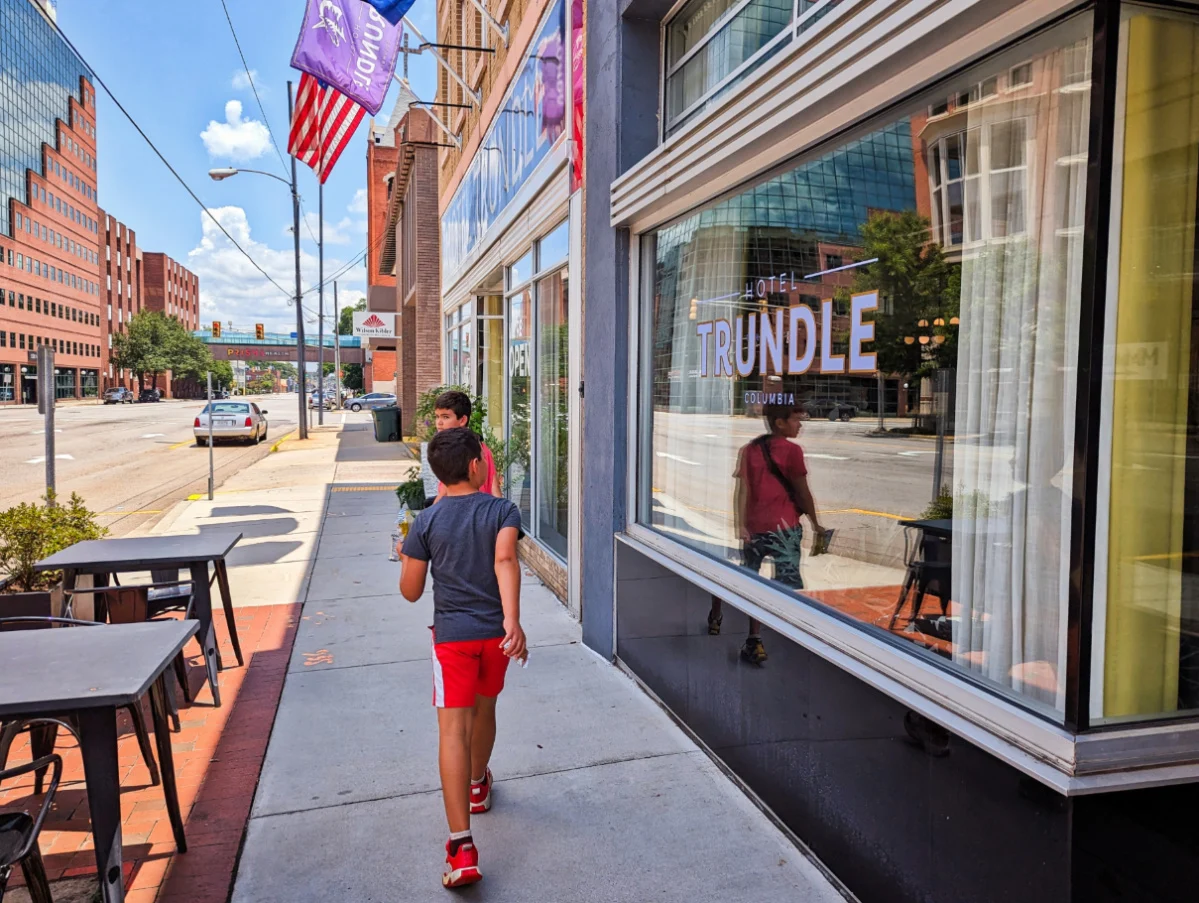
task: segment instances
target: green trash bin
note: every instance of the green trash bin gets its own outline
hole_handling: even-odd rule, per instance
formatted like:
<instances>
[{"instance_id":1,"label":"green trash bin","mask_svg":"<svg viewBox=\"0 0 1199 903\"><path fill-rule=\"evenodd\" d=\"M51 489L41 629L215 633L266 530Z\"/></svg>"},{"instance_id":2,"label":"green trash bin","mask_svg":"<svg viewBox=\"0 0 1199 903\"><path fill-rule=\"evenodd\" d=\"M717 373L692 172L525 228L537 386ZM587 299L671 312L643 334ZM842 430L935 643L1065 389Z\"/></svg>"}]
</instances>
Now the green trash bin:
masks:
<instances>
[{"instance_id":1,"label":"green trash bin","mask_svg":"<svg viewBox=\"0 0 1199 903\"><path fill-rule=\"evenodd\" d=\"M398 441L401 439L400 430L401 410L397 405L374 408L372 412L376 440L380 442Z\"/></svg>"}]
</instances>

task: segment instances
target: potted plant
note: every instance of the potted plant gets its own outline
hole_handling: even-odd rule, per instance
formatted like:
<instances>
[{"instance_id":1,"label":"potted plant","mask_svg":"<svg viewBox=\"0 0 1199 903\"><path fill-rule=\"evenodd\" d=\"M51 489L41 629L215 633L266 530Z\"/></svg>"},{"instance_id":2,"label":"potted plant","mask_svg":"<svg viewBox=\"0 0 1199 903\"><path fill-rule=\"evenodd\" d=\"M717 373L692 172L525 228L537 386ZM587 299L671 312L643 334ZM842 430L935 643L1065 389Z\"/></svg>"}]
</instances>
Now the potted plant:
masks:
<instances>
[{"instance_id":1,"label":"potted plant","mask_svg":"<svg viewBox=\"0 0 1199 903\"><path fill-rule=\"evenodd\" d=\"M108 530L96 523L95 517L77 494L72 494L66 505L56 504L53 493L48 493L43 504L24 503L0 512L0 614L59 614L63 609L62 572L38 572L33 568L37 562L78 542L101 538Z\"/></svg>"},{"instance_id":2,"label":"potted plant","mask_svg":"<svg viewBox=\"0 0 1199 903\"><path fill-rule=\"evenodd\" d=\"M397 497L402 504L406 504L409 509L415 512L424 509L426 501L424 482L417 476L399 485L396 490Z\"/></svg>"}]
</instances>

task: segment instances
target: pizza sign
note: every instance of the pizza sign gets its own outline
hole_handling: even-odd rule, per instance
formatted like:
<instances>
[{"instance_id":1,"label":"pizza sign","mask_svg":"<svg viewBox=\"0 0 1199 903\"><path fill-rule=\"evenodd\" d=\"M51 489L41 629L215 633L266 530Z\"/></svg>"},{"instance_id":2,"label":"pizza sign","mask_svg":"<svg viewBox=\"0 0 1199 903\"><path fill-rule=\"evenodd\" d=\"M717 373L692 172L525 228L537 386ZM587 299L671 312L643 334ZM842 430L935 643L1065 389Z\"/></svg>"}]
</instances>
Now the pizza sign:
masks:
<instances>
[{"instance_id":1,"label":"pizza sign","mask_svg":"<svg viewBox=\"0 0 1199 903\"><path fill-rule=\"evenodd\" d=\"M361 337L372 337L395 338L395 314L383 314L367 311L355 311L353 315L353 335Z\"/></svg>"}]
</instances>

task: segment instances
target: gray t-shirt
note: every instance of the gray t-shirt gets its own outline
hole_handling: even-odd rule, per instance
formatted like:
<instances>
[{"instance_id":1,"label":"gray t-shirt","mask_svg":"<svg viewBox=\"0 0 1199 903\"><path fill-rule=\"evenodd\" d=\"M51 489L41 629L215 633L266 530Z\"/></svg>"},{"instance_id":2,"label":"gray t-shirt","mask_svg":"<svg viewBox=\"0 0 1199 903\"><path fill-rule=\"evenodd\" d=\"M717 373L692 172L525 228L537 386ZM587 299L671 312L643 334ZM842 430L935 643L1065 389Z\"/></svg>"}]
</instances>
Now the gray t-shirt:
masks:
<instances>
[{"instance_id":1,"label":"gray t-shirt","mask_svg":"<svg viewBox=\"0 0 1199 903\"><path fill-rule=\"evenodd\" d=\"M494 566L497 537L500 530L507 527L520 528L520 511L512 501L477 492L462 496L445 496L436 505L419 512L403 544L403 554L411 558L429 562L433 580L435 643L490 639L504 636L502 604Z\"/></svg>"}]
</instances>

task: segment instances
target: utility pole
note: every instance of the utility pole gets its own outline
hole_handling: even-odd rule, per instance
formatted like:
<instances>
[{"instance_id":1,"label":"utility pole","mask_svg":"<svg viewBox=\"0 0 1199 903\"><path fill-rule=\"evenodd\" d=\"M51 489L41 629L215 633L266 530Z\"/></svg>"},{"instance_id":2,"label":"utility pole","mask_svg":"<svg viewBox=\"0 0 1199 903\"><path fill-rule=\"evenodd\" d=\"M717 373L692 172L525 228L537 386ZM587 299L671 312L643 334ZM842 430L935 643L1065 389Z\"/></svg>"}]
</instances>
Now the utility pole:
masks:
<instances>
[{"instance_id":1,"label":"utility pole","mask_svg":"<svg viewBox=\"0 0 1199 903\"><path fill-rule=\"evenodd\" d=\"M44 444L46 497L50 506L55 506L56 484L55 461L55 393L54 352L50 346L43 344L37 347L38 385L38 409L44 416L45 446Z\"/></svg>"},{"instance_id":2,"label":"utility pole","mask_svg":"<svg viewBox=\"0 0 1199 903\"><path fill-rule=\"evenodd\" d=\"M338 303L338 286L335 280L333 287L334 321L334 354L336 399L337 407L341 408L342 404L341 391L340 328L340 319Z\"/></svg>"},{"instance_id":3,"label":"utility pole","mask_svg":"<svg viewBox=\"0 0 1199 903\"><path fill-rule=\"evenodd\" d=\"M305 373L306 369L305 356L305 337L302 298L300 234L300 201L297 185L297 173L296 158L291 154L291 187L293 203L293 229L295 265L295 293L298 375L298 438L304 440L308 438ZM294 119L294 109L293 84L289 79L288 88L289 123Z\"/></svg>"},{"instance_id":4,"label":"utility pole","mask_svg":"<svg viewBox=\"0 0 1199 903\"><path fill-rule=\"evenodd\" d=\"M323 339L324 335L323 290L324 285L323 272L323 182L318 189L319 198L318 205L318 339L319 352L318 377L318 393L320 401L318 407L318 425L323 426L324 422L325 397L324 390L324 368L325 353Z\"/></svg>"}]
</instances>

